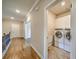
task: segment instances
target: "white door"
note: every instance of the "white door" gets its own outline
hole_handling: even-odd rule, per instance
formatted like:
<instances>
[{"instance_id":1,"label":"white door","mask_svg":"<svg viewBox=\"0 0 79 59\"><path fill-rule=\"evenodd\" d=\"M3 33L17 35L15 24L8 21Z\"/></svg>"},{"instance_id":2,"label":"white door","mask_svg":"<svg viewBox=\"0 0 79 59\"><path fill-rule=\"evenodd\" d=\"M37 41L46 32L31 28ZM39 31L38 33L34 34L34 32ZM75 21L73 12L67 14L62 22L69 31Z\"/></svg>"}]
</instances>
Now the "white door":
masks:
<instances>
[{"instance_id":1,"label":"white door","mask_svg":"<svg viewBox=\"0 0 79 59\"><path fill-rule=\"evenodd\" d=\"M20 35L20 28L19 24L12 24L11 27L12 31L11 29L12 34L12 38L15 37L19 37Z\"/></svg>"}]
</instances>

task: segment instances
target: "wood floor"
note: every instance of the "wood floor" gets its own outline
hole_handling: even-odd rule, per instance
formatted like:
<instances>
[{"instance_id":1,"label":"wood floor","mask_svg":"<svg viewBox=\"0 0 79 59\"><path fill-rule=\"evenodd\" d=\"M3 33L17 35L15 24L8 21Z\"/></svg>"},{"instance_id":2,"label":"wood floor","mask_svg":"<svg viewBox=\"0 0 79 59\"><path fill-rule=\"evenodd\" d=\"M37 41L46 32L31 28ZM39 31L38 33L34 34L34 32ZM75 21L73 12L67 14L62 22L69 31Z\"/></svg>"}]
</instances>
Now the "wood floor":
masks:
<instances>
[{"instance_id":1,"label":"wood floor","mask_svg":"<svg viewBox=\"0 0 79 59\"><path fill-rule=\"evenodd\" d=\"M70 59L70 53L67 52L62 49L51 46L49 48L48 55L48 59Z\"/></svg>"},{"instance_id":2,"label":"wood floor","mask_svg":"<svg viewBox=\"0 0 79 59\"><path fill-rule=\"evenodd\" d=\"M9 49L8 50L6 54L3 59L34 59L32 56L31 51L31 47L27 46L28 47L25 46L24 39L13 39Z\"/></svg>"},{"instance_id":3,"label":"wood floor","mask_svg":"<svg viewBox=\"0 0 79 59\"><path fill-rule=\"evenodd\" d=\"M41 59L38 56L37 57L35 57L36 56L36 54L30 46L27 45L27 46L25 45L24 39L13 39L11 44L10 47L7 52L3 59ZM49 47L49 51L48 51L48 59L70 59L70 53L67 52L63 50L52 46ZM38 57L38 58L37 57Z\"/></svg>"}]
</instances>

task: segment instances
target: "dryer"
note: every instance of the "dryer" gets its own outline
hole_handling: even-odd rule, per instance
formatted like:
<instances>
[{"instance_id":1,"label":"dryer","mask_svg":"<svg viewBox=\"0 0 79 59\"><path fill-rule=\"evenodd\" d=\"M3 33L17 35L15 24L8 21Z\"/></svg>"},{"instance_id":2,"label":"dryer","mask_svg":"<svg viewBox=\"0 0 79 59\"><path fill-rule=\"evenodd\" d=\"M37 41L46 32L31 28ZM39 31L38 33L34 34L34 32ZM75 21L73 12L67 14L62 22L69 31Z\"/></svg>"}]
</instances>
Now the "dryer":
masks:
<instances>
[{"instance_id":1,"label":"dryer","mask_svg":"<svg viewBox=\"0 0 79 59\"><path fill-rule=\"evenodd\" d=\"M70 50L71 46L71 29L65 29L65 33L64 31L65 35L65 41L64 39L65 46L65 50L69 52L71 52L71 48Z\"/></svg>"}]
</instances>

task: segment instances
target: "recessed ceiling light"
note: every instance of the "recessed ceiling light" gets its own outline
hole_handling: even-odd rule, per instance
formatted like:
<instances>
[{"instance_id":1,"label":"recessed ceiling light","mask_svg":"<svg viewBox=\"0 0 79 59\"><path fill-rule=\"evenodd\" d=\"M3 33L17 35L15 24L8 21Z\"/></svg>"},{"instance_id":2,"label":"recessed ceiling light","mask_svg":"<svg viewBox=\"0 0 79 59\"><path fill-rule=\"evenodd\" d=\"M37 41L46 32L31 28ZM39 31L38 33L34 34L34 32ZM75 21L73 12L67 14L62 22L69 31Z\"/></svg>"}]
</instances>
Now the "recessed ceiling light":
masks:
<instances>
[{"instance_id":1,"label":"recessed ceiling light","mask_svg":"<svg viewBox=\"0 0 79 59\"><path fill-rule=\"evenodd\" d=\"M14 17L10 17L10 19L14 19Z\"/></svg>"},{"instance_id":2,"label":"recessed ceiling light","mask_svg":"<svg viewBox=\"0 0 79 59\"><path fill-rule=\"evenodd\" d=\"M21 13L20 12L17 8L16 11L17 13Z\"/></svg>"},{"instance_id":3,"label":"recessed ceiling light","mask_svg":"<svg viewBox=\"0 0 79 59\"><path fill-rule=\"evenodd\" d=\"M61 4L63 7L65 5L65 1L62 1Z\"/></svg>"}]
</instances>

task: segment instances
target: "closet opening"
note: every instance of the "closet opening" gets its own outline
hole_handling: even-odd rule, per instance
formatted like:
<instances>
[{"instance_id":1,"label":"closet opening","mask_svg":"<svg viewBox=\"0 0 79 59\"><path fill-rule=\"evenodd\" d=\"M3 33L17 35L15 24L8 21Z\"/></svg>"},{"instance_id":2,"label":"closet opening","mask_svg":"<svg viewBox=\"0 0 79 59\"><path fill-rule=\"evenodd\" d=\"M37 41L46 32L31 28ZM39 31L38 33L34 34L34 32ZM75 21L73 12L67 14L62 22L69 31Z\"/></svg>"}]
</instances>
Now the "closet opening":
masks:
<instances>
[{"instance_id":1,"label":"closet opening","mask_svg":"<svg viewBox=\"0 0 79 59\"><path fill-rule=\"evenodd\" d=\"M47 40L48 54L48 59L70 59L71 49L71 42L72 38L71 31L72 31L71 26L71 11L72 5L71 0L62 0L64 1L57 2L57 1L52 4L46 9L47 11L46 10L47 14Z\"/></svg>"}]
</instances>

